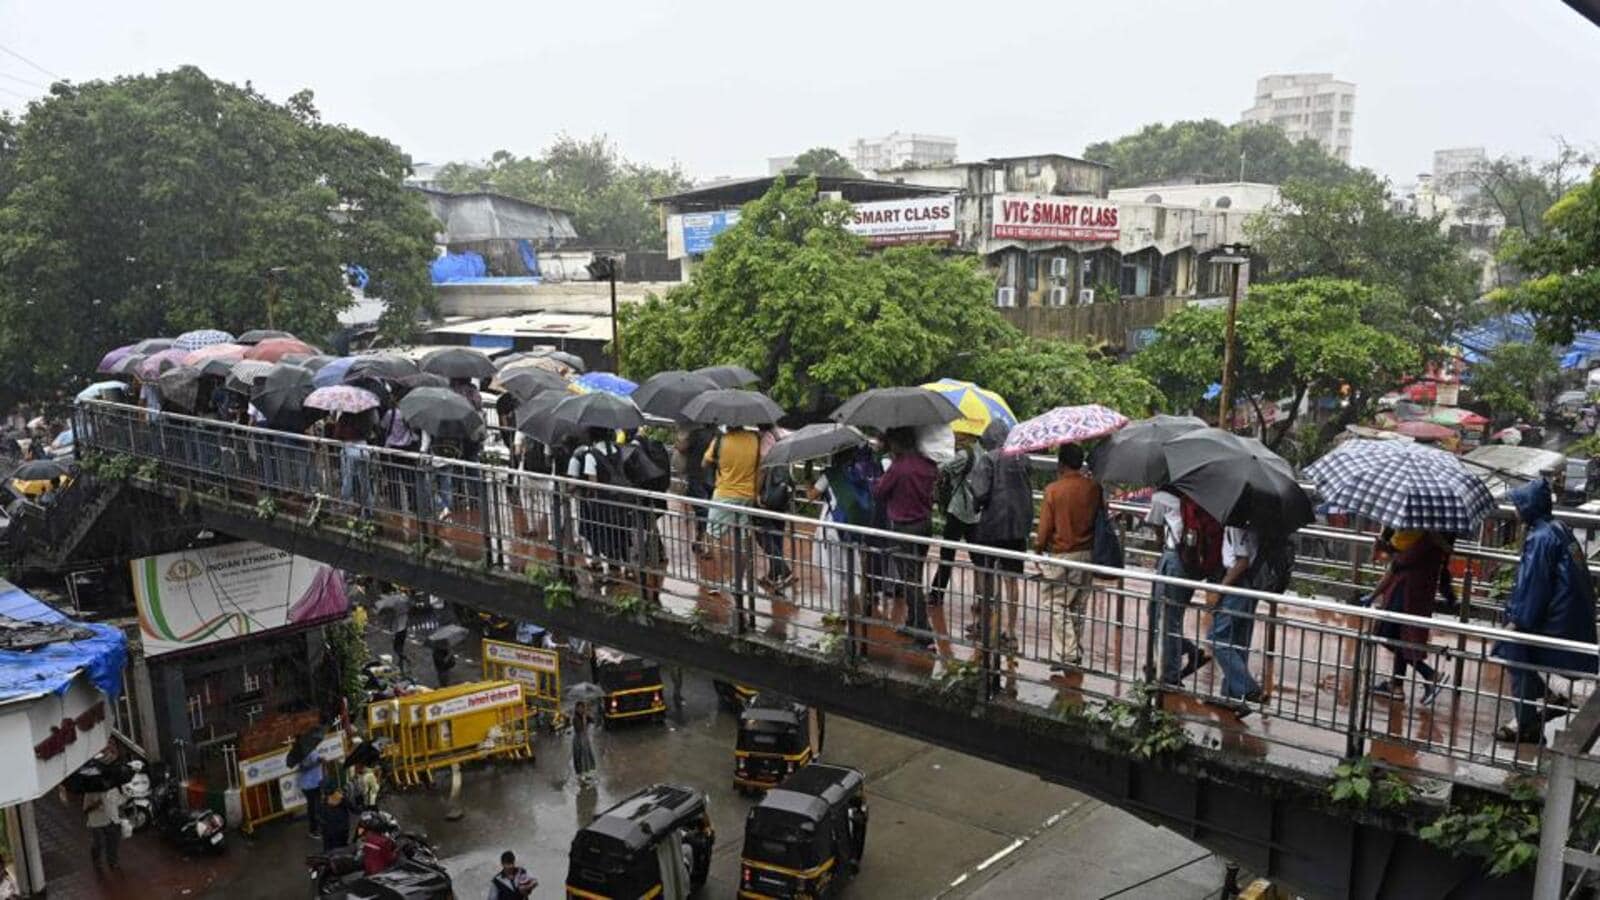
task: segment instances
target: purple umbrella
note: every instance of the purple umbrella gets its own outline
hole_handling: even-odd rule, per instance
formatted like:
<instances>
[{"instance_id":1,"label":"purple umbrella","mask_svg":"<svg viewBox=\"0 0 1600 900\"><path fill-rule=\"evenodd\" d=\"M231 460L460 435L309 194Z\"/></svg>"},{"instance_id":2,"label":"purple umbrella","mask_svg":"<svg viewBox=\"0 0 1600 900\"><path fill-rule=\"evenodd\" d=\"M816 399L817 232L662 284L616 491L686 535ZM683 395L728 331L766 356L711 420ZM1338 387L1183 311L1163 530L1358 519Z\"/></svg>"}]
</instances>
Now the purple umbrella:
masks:
<instances>
[{"instance_id":1,"label":"purple umbrella","mask_svg":"<svg viewBox=\"0 0 1600 900\"><path fill-rule=\"evenodd\" d=\"M1128 424L1128 419L1116 411L1097 404L1058 407L1015 426L1008 434L1002 449L1003 454L1035 453L1051 449L1064 444L1078 443L1110 435Z\"/></svg>"},{"instance_id":2,"label":"purple umbrella","mask_svg":"<svg viewBox=\"0 0 1600 900\"><path fill-rule=\"evenodd\" d=\"M147 381L155 381L163 371L179 366L188 355L189 351L175 348L171 348L151 355L145 358L136 368L134 374L142 380Z\"/></svg>"},{"instance_id":3,"label":"purple umbrella","mask_svg":"<svg viewBox=\"0 0 1600 900\"><path fill-rule=\"evenodd\" d=\"M109 373L118 362L134 352L135 345L126 345L112 350L105 354L96 369L96 373Z\"/></svg>"}]
</instances>

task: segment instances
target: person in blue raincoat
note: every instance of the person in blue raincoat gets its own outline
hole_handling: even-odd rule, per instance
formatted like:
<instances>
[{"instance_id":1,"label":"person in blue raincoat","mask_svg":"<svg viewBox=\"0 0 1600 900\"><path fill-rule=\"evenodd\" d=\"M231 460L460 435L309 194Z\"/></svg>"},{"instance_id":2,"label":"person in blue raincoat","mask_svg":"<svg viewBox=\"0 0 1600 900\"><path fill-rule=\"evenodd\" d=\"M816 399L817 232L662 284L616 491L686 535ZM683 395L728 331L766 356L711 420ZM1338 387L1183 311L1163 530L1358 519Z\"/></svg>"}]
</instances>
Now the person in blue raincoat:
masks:
<instances>
[{"instance_id":1,"label":"person in blue raincoat","mask_svg":"<svg viewBox=\"0 0 1600 900\"><path fill-rule=\"evenodd\" d=\"M1594 644L1597 636L1593 587L1582 548L1568 527L1552 518L1552 494L1550 485L1542 479L1513 490L1511 500L1527 528L1516 580L1505 613L1508 625L1516 631ZM1501 641L1494 649L1494 655L1514 665L1507 667L1516 700L1517 726L1505 726L1496 735L1502 741L1541 744L1544 721L1566 714L1566 708L1541 709L1548 688L1539 671L1525 666L1593 673L1600 669L1600 659L1595 653L1541 648Z\"/></svg>"}]
</instances>

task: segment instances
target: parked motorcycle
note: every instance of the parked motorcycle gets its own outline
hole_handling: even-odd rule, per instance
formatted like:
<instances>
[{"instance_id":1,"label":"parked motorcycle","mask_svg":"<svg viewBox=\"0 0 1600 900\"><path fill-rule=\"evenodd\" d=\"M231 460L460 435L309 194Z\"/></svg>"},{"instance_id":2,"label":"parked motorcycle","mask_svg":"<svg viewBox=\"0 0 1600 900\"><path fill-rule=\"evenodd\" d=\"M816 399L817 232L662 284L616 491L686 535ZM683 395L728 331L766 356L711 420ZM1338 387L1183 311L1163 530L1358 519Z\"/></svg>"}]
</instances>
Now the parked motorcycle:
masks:
<instances>
[{"instance_id":1,"label":"parked motorcycle","mask_svg":"<svg viewBox=\"0 0 1600 900\"><path fill-rule=\"evenodd\" d=\"M357 846L325 854L307 855L306 863L312 884L312 896L322 898L393 898L397 900L447 900L453 896L453 887L450 877L438 859L436 850L425 834L403 831L394 816L386 811L372 810L362 814L359 821ZM396 853L392 864L370 875L364 872L361 832L374 831L392 840Z\"/></svg>"},{"instance_id":2,"label":"parked motorcycle","mask_svg":"<svg viewBox=\"0 0 1600 900\"><path fill-rule=\"evenodd\" d=\"M152 788L152 810L153 820L164 839L186 854L207 853L216 854L226 851L226 823L221 815L209 809L189 810L184 808L179 792L179 783L164 772L160 772Z\"/></svg>"},{"instance_id":3,"label":"parked motorcycle","mask_svg":"<svg viewBox=\"0 0 1600 900\"><path fill-rule=\"evenodd\" d=\"M125 764L131 774L128 780L122 787L124 798L120 808L121 817L130 824L134 831L142 830L153 821L151 782L149 775L146 771L147 764L143 760L133 759Z\"/></svg>"}]
</instances>

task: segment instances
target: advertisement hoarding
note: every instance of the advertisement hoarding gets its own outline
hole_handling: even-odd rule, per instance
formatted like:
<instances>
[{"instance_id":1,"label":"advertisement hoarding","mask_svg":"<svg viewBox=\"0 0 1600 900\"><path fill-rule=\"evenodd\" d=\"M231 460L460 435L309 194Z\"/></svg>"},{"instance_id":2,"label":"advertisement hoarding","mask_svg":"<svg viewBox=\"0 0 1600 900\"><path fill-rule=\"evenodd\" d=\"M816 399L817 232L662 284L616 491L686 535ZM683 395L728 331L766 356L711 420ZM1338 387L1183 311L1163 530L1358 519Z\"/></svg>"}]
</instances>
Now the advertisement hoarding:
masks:
<instances>
[{"instance_id":1,"label":"advertisement hoarding","mask_svg":"<svg viewBox=\"0 0 1600 900\"><path fill-rule=\"evenodd\" d=\"M1114 201L1088 197L1051 197L1015 194L998 194L993 199L991 234L992 238L1035 241L1078 242L1116 242L1120 235L1118 206Z\"/></svg>"},{"instance_id":2,"label":"advertisement hoarding","mask_svg":"<svg viewBox=\"0 0 1600 900\"><path fill-rule=\"evenodd\" d=\"M952 242L957 238L956 219L956 203L954 195L946 195L852 204L852 220L846 224L848 230L865 238L870 245L877 246L918 242Z\"/></svg>"}]
</instances>

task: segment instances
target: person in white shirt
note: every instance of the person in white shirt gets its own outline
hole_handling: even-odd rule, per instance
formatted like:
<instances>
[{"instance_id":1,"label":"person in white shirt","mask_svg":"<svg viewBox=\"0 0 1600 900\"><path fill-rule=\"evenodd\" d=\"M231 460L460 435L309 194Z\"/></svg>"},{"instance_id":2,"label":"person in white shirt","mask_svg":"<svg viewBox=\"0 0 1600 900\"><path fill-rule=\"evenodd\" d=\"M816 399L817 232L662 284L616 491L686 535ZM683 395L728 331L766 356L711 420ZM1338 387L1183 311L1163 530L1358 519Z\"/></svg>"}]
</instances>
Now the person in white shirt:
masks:
<instances>
[{"instance_id":1,"label":"person in white shirt","mask_svg":"<svg viewBox=\"0 0 1600 900\"><path fill-rule=\"evenodd\" d=\"M1223 674L1222 691L1225 697L1250 703L1259 703L1263 698L1261 687L1249 671L1249 656L1255 622L1254 613L1257 600L1224 592L1215 606L1209 635L1215 659ZM1260 548L1260 538L1256 531L1246 528L1229 526L1224 529L1222 561L1226 571L1220 583L1223 588L1243 583Z\"/></svg>"},{"instance_id":2,"label":"person in white shirt","mask_svg":"<svg viewBox=\"0 0 1600 900\"><path fill-rule=\"evenodd\" d=\"M91 845L90 849L92 865L98 870L103 859L110 870L119 870L119 844L122 834L120 807L123 795L120 788L114 787L104 791L85 793L82 804L86 824L91 834Z\"/></svg>"},{"instance_id":3,"label":"person in white shirt","mask_svg":"<svg viewBox=\"0 0 1600 900\"><path fill-rule=\"evenodd\" d=\"M1165 635L1160 652L1159 677L1164 685L1176 685L1210 660L1195 642L1185 637L1183 628L1186 610L1195 592L1190 588L1154 583L1151 590L1147 619L1151 633L1149 647L1154 648L1159 635ZM1174 490L1158 489L1152 496L1144 523L1156 529L1162 540L1162 550L1156 570L1159 575L1175 577L1190 577L1182 565L1179 550L1184 528L1181 511L1181 498ZM1187 657L1187 662L1180 665L1181 657Z\"/></svg>"}]
</instances>

